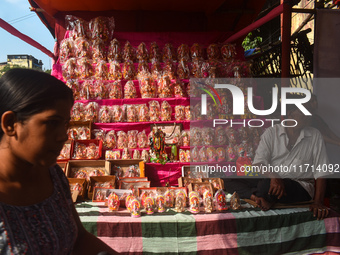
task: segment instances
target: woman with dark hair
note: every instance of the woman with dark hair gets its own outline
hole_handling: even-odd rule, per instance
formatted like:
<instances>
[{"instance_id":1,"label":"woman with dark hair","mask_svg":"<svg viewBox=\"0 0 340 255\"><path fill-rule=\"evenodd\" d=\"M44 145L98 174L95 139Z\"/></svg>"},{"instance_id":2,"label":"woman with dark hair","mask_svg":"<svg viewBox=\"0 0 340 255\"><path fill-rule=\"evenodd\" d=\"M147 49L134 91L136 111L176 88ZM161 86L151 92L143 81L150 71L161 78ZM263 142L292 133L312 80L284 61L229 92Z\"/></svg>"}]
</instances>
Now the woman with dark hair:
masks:
<instances>
[{"instance_id":1,"label":"woman with dark hair","mask_svg":"<svg viewBox=\"0 0 340 255\"><path fill-rule=\"evenodd\" d=\"M65 84L49 74L28 69L11 69L0 78L0 113L1 119L0 142L0 254L97 254L102 251L116 253L103 242L85 230L81 222L72 202L68 181L61 169L56 164L56 160L67 138L67 131L73 99L72 91Z\"/></svg>"}]
</instances>

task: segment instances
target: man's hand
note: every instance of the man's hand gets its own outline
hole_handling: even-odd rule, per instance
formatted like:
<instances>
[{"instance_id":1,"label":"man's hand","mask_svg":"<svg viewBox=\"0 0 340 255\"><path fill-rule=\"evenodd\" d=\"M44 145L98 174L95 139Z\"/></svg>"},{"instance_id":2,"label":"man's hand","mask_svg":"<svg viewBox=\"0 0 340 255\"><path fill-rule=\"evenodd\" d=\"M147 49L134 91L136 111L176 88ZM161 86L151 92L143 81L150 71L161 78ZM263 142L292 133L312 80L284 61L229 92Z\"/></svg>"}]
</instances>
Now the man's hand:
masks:
<instances>
[{"instance_id":1,"label":"man's hand","mask_svg":"<svg viewBox=\"0 0 340 255\"><path fill-rule=\"evenodd\" d=\"M279 199L284 195L286 195L284 184L283 180L280 178L272 178L270 183L270 187L268 193L268 194L272 195L277 196L278 200Z\"/></svg>"},{"instance_id":2,"label":"man's hand","mask_svg":"<svg viewBox=\"0 0 340 255\"><path fill-rule=\"evenodd\" d=\"M315 217L319 220L321 220L327 217L329 213L329 211L327 207L322 204L324 204L324 200L326 188L326 179L322 178L318 178L316 181L315 191L314 202L310 207L310 211L312 211L314 216Z\"/></svg>"},{"instance_id":3,"label":"man's hand","mask_svg":"<svg viewBox=\"0 0 340 255\"><path fill-rule=\"evenodd\" d=\"M320 203L314 202L314 203L310 205L310 211L314 212L313 213L313 216L317 218L319 220L321 220L327 217L329 213L329 211L327 207Z\"/></svg>"}]
</instances>

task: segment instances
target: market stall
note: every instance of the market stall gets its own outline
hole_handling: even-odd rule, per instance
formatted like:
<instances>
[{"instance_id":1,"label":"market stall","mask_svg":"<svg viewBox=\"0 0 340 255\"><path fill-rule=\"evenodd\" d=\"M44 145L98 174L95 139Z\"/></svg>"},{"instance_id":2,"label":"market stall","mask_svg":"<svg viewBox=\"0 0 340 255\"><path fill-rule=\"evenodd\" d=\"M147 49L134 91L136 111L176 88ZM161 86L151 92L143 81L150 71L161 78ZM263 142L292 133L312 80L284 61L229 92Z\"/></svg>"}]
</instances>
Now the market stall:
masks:
<instances>
[{"instance_id":1,"label":"market stall","mask_svg":"<svg viewBox=\"0 0 340 255\"><path fill-rule=\"evenodd\" d=\"M58 163L64 167L75 197L96 201L77 204L77 209L84 226L91 232L119 251L125 253L207 253L242 254L246 253L277 254L295 252L317 253L328 252L340 252L339 217L334 212L325 220L317 221L306 208L285 209L262 212L250 206L232 210L227 205L221 184L214 186L212 176L193 175L189 165L217 164L236 167L236 159L250 160L263 129L230 128L211 133L211 123L214 118L227 119L241 122L256 117L247 112L243 115L231 116L230 107L222 108L222 101L226 104L228 96L209 89L208 83L202 87L191 78L227 78L236 81L249 76L247 64L243 61L241 48L226 41L232 35L249 25L259 12L264 1L175 1L164 2L146 1L142 4L134 1L115 2L95 1L30 1L32 7L43 9L37 13L56 39L52 74L73 89L76 101L72 113L73 126L69 130L70 141L66 144ZM209 101L207 117L200 115L202 91L216 95L221 101L220 108L213 110L215 97ZM162 212L163 204L156 202L156 196L161 201L166 199L166 194L179 201L182 193L185 204L180 206L168 205L166 212ZM216 196L218 190L223 201L216 201L216 210L206 205L201 208L196 204L201 200ZM124 200L130 196L125 193L118 199L110 194L124 190L123 186L141 199ZM263 109L262 97L254 96L253 101L257 109ZM105 177L100 181L107 187L97 188L93 177ZM197 178L186 186L179 183L182 178ZM147 201L154 207L147 216ZM277 8L274 15L279 15L284 7ZM153 187L156 193L148 200ZM133 161L130 165L125 167L124 163ZM240 88L245 89L245 85L238 84ZM183 190L174 188L182 185ZM190 143L184 141L190 136ZM172 140L166 144L165 138Z\"/></svg>"}]
</instances>

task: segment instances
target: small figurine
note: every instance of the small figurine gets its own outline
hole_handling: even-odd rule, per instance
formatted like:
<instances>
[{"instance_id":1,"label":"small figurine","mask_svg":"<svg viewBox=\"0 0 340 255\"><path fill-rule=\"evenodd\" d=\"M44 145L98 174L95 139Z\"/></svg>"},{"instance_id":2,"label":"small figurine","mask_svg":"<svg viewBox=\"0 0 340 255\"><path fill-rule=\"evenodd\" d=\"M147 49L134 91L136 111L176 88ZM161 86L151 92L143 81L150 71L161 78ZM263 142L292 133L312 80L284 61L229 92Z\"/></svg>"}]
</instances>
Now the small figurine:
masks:
<instances>
[{"instance_id":1,"label":"small figurine","mask_svg":"<svg viewBox=\"0 0 340 255\"><path fill-rule=\"evenodd\" d=\"M241 205L239 195L235 192L234 192L230 199L230 205L231 209L236 210L241 209Z\"/></svg>"},{"instance_id":2,"label":"small figurine","mask_svg":"<svg viewBox=\"0 0 340 255\"><path fill-rule=\"evenodd\" d=\"M183 197L181 196L176 196L175 205L175 211L178 212L182 212L184 211L183 202Z\"/></svg>"},{"instance_id":3,"label":"small figurine","mask_svg":"<svg viewBox=\"0 0 340 255\"><path fill-rule=\"evenodd\" d=\"M141 216L140 208L141 206L140 207L140 203L137 199L133 199L131 202L131 217L132 217L136 218Z\"/></svg>"},{"instance_id":4,"label":"small figurine","mask_svg":"<svg viewBox=\"0 0 340 255\"><path fill-rule=\"evenodd\" d=\"M133 200L136 198L132 195L134 194L130 194L128 195L127 196L125 200L126 209L127 207L128 211L132 212L131 211L132 207L131 206L132 199Z\"/></svg>"},{"instance_id":5,"label":"small figurine","mask_svg":"<svg viewBox=\"0 0 340 255\"><path fill-rule=\"evenodd\" d=\"M171 190L167 190L165 193L165 203L166 207L173 207L174 199L173 192L172 194Z\"/></svg>"},{"instance_id":6,"label":"small figurine","mask_svg":"<svg viewBox=\"0 0 340 255\"><path fill-rule=\"evenodd\" d=\"M205 207L205 212L207 213L211 213L213 210L213 200L211 196L207 196L204 201Z\"/></svg>"},{"instance_id":7,"label":"small figurine","mask_svg":"<svg viewBox=\"0 0 340 255\"><path fill-rule=\"evenodd\" d=\"M145 209L147 214L149 215L154 213L154 199L150 197L147 197L145 200Z\"/></svg>"},{"instance_id":8,"label":"small figurine","mask_svg":"<svg viewBox=\"0 0 340 255\"><path fill-rule=\"evenodd\" d=\"M223 211L228 210L227 203L226 204L226 199L224 191L221 189L217 191L215 195L216 205L216 209L219 211Z\"/></svg>"},{"instance_id":9,"label":"small figurine","mask_svg":"<svg viewBox=\"0 0 340 255\"><path fill-rule=\"evenodd\" d=\"M156 202L157 210L160 214L161 213L165 211L165 199L163 195L158 195L156 199Z\"/></svg>"},{"instance_id":10,"label":"small figurine","mask_svg":"<svg viewBox=\"0 0 340 255\"><path fill-rule=\"evenodd\" d=\"M197 214L198 212L199 214L199 197L195 195L193 196L191 196L190 201L190 210L189 208L190 212Z\"/></svg>"},{"instance_id":11,"label":"small figurine","mask_svg":"<svg viewBox=\"0 0 340 255\"><path fill-rule=\"evenodd\" d=\"M175 203L175 211L178 212L183 212L186 205L186 194L184 192L180 191L179 191L176 196Z\"/></svg>"},{"instance_id":12,"label":"small figurine","mask_svg":"<svg viewBox=\"0 0 340 255\"><path fill-rule=\"evenodd\" d=\"M120 202L118 195L115 193L113 192L109 195L108 200L108 208L110 212L114 211L118 211L119 210Z\"/></svg>"}]
</instances>

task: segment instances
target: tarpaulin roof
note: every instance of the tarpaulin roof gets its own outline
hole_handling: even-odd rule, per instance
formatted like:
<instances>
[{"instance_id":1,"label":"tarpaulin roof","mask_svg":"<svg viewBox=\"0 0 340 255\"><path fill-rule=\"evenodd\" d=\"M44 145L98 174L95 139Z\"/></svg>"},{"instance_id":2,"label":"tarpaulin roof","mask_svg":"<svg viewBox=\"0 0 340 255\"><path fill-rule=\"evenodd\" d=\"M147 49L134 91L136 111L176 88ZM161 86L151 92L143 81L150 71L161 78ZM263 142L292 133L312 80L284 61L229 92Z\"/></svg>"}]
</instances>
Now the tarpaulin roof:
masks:
<instances>
[{"instance_id":1,"label":"tarpaulin roof","mask_svg":"<svg viewBox=\"0 0 340 255\"><path fill-rule=\"evenodd\" d=\"M115 17L116 23L116 31L133 32L143 32L188 31L204 32L207 31L219 31L235 33L252 23L256 18L260 12L266 0L195 0L90 0L29 0L32 7L44 9L44 12L37 12L40 18L50 31L55 38L55 33L56 23L64 18L68 14L82 14L92 12L103 13L107 16L110 15Z\"/></svg>"}]
</instances>

